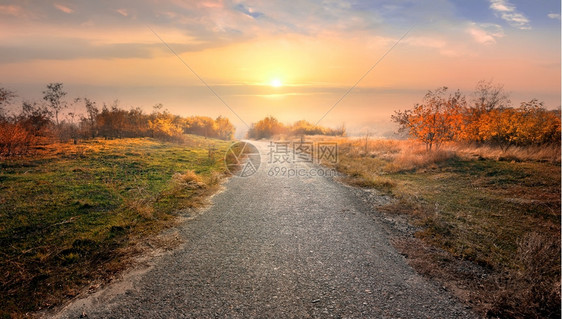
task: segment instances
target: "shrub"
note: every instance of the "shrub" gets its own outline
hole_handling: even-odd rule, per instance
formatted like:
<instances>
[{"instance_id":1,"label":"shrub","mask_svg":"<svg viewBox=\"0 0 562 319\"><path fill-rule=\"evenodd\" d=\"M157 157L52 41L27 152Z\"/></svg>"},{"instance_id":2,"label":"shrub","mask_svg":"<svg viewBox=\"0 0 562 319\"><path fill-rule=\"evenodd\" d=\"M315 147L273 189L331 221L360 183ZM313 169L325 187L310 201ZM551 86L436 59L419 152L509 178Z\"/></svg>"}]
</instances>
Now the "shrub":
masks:
<instances>
[{"instance_id":1,"label":"shrub","mask_svg":"<svg viewBox=\"0 0 562 319\"><path fill-rule=\"evenodd\" d=\"M25 128L23 124L21 123L0 122L0 156L6 157L11 156L25 155L29 153L32 148L38 144L38 137L29 130Z\"/></svg>"}]
</instances>

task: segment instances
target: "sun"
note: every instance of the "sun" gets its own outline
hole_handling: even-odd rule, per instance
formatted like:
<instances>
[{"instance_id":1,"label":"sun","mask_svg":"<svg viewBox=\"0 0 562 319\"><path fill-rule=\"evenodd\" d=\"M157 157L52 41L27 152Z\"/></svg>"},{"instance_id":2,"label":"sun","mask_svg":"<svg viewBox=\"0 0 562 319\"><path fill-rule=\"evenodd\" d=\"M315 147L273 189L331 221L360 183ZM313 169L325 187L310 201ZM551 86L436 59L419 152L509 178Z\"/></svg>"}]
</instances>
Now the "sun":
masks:
<instances>
[{"instance_id":1,"label":"sun","mask_svg":"<svg viewBox=\"0 0 562 319\"><path fill-rule=\"evenodd\" d=\"M282 84L281 80L280 80L276 78L271 80L270 85L273 87L281 87L282 85Z\"/></svg>"}]
</instances>

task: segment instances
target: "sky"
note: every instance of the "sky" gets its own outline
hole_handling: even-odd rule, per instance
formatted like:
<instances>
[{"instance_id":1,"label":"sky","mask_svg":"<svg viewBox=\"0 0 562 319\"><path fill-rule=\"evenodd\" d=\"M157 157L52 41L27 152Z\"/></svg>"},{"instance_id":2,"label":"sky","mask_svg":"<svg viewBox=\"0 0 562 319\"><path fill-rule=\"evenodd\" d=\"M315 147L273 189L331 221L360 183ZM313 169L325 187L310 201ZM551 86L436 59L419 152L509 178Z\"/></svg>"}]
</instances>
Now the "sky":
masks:
<instances>
[{"instance_id":1,"label":"sky","mask_svg":"<svg viewBox=\"0 0 562 319\"><path fill-rule=\"evenodd\" d=\"M548 108L560 107L560 0L500 0L286 1L256 1L104 0L94 1L0 0L0 86L17 92L16 106L23 101L39 101L47 83L62 82L70 98L85 97L110 104L117 99L122 107L140 107L149 113L155 104L161 103L174 114L184 115L226 116L236 125L239 138L251 123L270 115L288 123L303 119L329 127L345 125L351 135L366 134L388 136L396 129L389 119L395 110L411 108L429 90L444 86L470 94L480 79L501 84L510 95L514 106L534 98L544 101Z\"/></svg>"}]
</instances>

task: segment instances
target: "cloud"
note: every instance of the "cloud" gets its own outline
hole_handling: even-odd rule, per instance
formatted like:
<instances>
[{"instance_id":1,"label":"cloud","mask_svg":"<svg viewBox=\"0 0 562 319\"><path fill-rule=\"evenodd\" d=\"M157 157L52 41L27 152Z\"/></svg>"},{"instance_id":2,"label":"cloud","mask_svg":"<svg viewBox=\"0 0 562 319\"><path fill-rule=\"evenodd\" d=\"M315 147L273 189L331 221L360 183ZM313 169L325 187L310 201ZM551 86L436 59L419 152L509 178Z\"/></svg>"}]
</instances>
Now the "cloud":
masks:
<instances>
[{"instance_id":1,"label":"cloud","mask_svg":"<svg viewBox=\"0 0 562 319\"><path fill-rule=\"evenodd\" d=\"M494 43L496 42L494 37L490 35L480 28L474 27L468 29L468 31L471 36L478 42L484 44L489 44Z\"/></svg>"},{"instance_id":2,"label":"cloud","mask_svg":"<svg viewBox=\"0 0 562 319\"><path fill-rule=\"evenodd\" d=\"M556 13L550 13L546 16L548 16L548 18L557 20L561 20L561 15Z\"/></svg>"},{"instance_id":3,"label":"cloud","mask_svg":"<svg viewBox=\"0 0 562 319\"><path fill-rule=\"evenodd\" d=\"M455 57L466 56L468 53L465 48L454 41L449 40L451 39L446 39L441 36L415 36L404 39L404 43L416 47L433 49L439 52L442 56L451 57Z\"/></svg>"},{"instance_id":4,"label":"cloud","mask_svg":"<svg viewBox=\"0 0 562 319\"><path fill-rule=\"evenodd\" d=\"M490 0L490 8L496 12L496 15L499 15L502 19L506 21L512 26L523 30L527 30L531 29L530 20L526 16L521 13L517 11L516 7L507 0Z\"/></svg>"},{"instance_id":5,"label":"cloud","mask_svg":"<svg viewBox=\"0 0 562 319\"><path fill-rule=\"evenodd\" d=\"M429 14L444 17L452 15L447 0L433 0L442 4L436 9L432 3L424 3L414 0L380 0L380 2L349 0L297 1L289 3L282 1L248 0L205 0L201 1L169 0L114 0L103 5L95 1L64 2L60 0L46 0L35 2L16 0L4 0L0 9L0 15L9 13L13 15L22 11L37 18L26 21L40 29L44 26L57 26L72 30L76 33L80 32L78 27L87 22L90 27L109 30L142 27L147 24L170 30L182 30L191 36L207 41L228 38L235 41L270 35L298 34L312 36L340 36L349 33L353 36L361 36L361 32L387 36L393 25L402 25L416 21L426 21ZM24 21L18 21L12 16L7 17L20 25ZM254 23L248 23L248 18L254 19ZM11 21L5 20L6 25Z\"/></svg>"},{"instance_id":6,"label":"cloud","mask_svg":"<svg viewBox=\"0 0 562 319\"><path fill-rule=\"evenodd\" d=\"M433 48L441 49L447 46L447 42L445 40L441 39L422 36L417 36L419 37L411 37L405 40L405 43L415 46Z\"/></svg>"},{"instance_id":7,"label":"cloud","mask_svg":"<svg viewBox=\"0 0 562 319\"><path fill-rule=\"evenodd\" d=\"M14 5L0 5L0 14L5 15L9 15L17 17L22 15L23 14L23 10L22 7Z\"/></svg>"},{"instance_id":8,"label":"cloud","mask_svg":"<svg viewBox=\"0 0 562 319\"><path fill-rule=\"evenodd\" d=\"M88 40L77 38L60 38L46 37L41 39L36 39L32 42L20 45L8 45L4 44L0 45L0 49L3 53L0 57L0 63L11 63L34 60L63 60L86 59L150 58L161 53L166 54L170 53L160 42L156 43L128 43L96 44ZM212 44L206 43L176 43L172 42L168 44L178 53L198 51L212 46Z\"/></svg>"},{"instance_id":9,"label":"cloud","mask_svg":"<svg viewBox=\"0 0 562 319\"><path fill-rule=\"evenodd\" d=\"M74 10L66 6L59 4L56 3L52 5L56 8L61 11L65 13L70 14L74 12Z\"/></svg>"},{"instance_id":10,"label":"cloud","mask_svg":"<svg viewBox=\"0 0 562 319\"><path fill-rule=\"evenodd\" d=\"M381 0L376 2L353 0L296 1L289 3L282 1L248 0L206 0L202 1L168 0L114 0L104 5L94 1L64 2L60 0L45 0L34 3L16 0L4 0L6 5L0 7L0 28L15 25L0 43L0 48L16 56L0 57L1 61L9 60L94 58L97 53L100 59L125 57L127 47L131 49L130 57L148 56L155 51L139 43L145 43L160 46L159 40L147 31L146 25L150 25L166 41L183 45L173 47L179 53L227 46L231 44L272 37L289 38L297 35L320 41L341 38L363 41L369 49L383 45L372 39L379 39L390 46L405 30L405 26L420 22L404 42L414 46L433 49L444 55L466 55L467 51L462 43L471 37L480 43L492 43L499 37L495 31L477 24L471 32L466 33L466 20L458 20L450 0L436 0L428 2L413 0ZM514 8L506 2L496 2L496 8L514 13ZM56 38L50 43L36 43L47 31L52 35L45 40ZM74 45L75 39L81 39L84 48ZM57 46L68 48L68 52L61 53ZM459 31L466 36L462 39L457 38ZM426 39L414 39L423 33ZM24 28L25 24L32 27L31 32ZM28 18L20 18L16 15L26 14ZM436 17L429 24L429 17Z\"/></svg>"},{"instance_id":11,"label":"cloud","mask_svg":"<svg viewBox=\"0 0 562 319\"><path fill-rule=\"evenodd\" d=\"M491 3L490 8L491 8L496 11L503 12L511 12L515 11L515 7L507 2L506 0L491 0Z\"/></svg>"},{"instance_id":12,"label":"cloud","mask_svg":"<svg viewBox=\"0 0 562 319\"><path fill-rule=\"evenodd\" d=\"M128 10L127 10L123 8L119 9L117 9L116 12L125 17L129 16Z\"/></svg>"},{"instance_id":13,"label":"cloud","mask_svg":"<svg viewBox=\"0 0 562 319\"><path fill-rule=\"evenodd\" d=\"M470 34L475 41L482 44L492 44L496 43L496 39L504 36L502 27L496 24L481 24L471 23L467 29L467 33Z\"/></svg>"},{"instance_id":14,"label":"cloud","mask_svg":"<svg viewBox=\"0 0 562 319\"><path fill-rule=\"evenodd\" d=\"M240 3L235 6L234 5L234 9L247 15L253 18L257 19L262 17L266 15L265 14L261 12L256 11L250 7L247 6L241 3Z\"/></svg>"}]
</instances>

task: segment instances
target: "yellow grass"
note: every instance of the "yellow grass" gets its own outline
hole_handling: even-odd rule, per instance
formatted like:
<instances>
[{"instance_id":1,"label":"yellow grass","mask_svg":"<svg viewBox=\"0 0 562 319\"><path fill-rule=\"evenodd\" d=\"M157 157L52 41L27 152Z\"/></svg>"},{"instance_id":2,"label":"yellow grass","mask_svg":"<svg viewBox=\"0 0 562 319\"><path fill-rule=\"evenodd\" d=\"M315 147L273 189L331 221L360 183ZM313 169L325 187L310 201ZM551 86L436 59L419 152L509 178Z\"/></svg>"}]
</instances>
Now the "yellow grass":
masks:
<instances>
[{"instance_id":1,"label":"yellow grass","mask_svg":"<svg viewBox=\"0 0 562 319\"><path fill-rule=\"evenodd\" d=\"M353 158L375 158L389 162L382 169L381 173L391 173L422 168L456 157L469 160L476 159L485 159L505 161L517 161L521 162L530 161L561 163L561 149L559 145L532 146L520 147L514 146L504 150L497 146L464 144L460 143L449 143L444 145L439 149L428 152L424 144L411 140L395 140L367 138L363 137L351 138L316 136L311 138L316 141L326 141L337 142L340 153Z\"/></svg>"}]
</instances>

